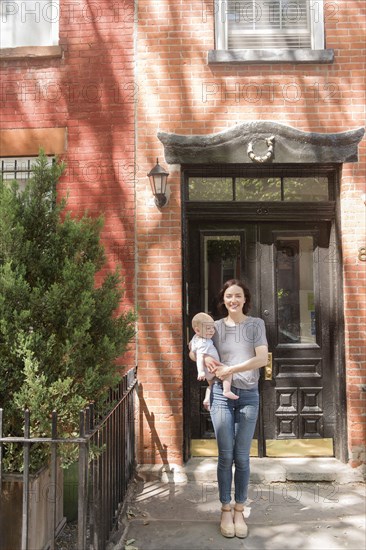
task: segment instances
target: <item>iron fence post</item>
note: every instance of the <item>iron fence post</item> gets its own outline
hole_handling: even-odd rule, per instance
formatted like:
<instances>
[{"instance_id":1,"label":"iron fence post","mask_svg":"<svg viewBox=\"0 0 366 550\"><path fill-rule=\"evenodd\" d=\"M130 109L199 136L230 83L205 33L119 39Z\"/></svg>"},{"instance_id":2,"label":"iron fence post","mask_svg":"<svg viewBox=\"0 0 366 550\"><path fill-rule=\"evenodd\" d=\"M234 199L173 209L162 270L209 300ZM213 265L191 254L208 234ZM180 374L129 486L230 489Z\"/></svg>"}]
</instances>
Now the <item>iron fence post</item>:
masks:
<instances>
[{"instance_id":1,"label":"iron fence post","mask_svg":"<svg viewBox=\"0 0 366 550\"><path fill-rule=\"evenodd\" d=\"M0 441L0 496L2 493L2 457L3 443L4 442ZM4 437L3 436L3 409L0 408L0 438Z\"/></svg>"},{"instance_id":2,"label":"iron fence post","mask_svg":"<svg viewBox=\"0 0 366 550\"><path fill-rule=\"evenodd\" d=\"M51 504L52 509L51 520L51 531L52 533L50 543L50 550L55 550L55 542L56 520L57 496L58 491L57 484L57 442L55 441L57 437L57 412L53 410L52 415L52 432L51 455L51 488L49 496Z\"/></svg>"},{"instance_id":3,"label":"iron fence post","mask_svg":"<svg viewBox=\"0 0 366 550\"><path fill-rule=\"evenodd\" d=\"M78 471L79 475L78 498L78 533L77 537L78 541L78 549L87 549L87 504L88 482L88 444L85 438L85 412L80 410L80 438L84 440L79 442L79 458Z\"/></svg>"},{"instance_id":4,"label":"iron fence post","mask_svg":"<svg viewBox=\"0 0 366 550\"><path fill-rule=\"evenodd\" d=\"M30 451L30 443L25 441L23 443L23 462L24 466L23 477L23 496L22 519L22 527L21 546L21 550L28 550L28 538L29 516L29 473ZM24 410L24 419L25 423L24 432L24 439L30 439L30 414L29 410Z\"/></svg>"}]
</instances>

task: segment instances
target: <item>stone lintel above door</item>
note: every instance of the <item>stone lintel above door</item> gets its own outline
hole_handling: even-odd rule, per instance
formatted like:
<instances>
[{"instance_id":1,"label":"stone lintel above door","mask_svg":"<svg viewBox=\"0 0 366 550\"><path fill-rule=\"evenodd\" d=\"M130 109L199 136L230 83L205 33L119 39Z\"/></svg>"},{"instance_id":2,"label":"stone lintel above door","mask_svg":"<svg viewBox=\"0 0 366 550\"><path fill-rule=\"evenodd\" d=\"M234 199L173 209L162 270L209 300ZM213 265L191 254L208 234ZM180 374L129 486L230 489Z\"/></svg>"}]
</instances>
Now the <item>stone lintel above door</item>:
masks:
<instances>
[{"instance_id":1,"label":"stone lintel above door","mask_svg":"<svg viewBox=\"0 0 366 550\"><path fill-rule=\"evenodd\" d=\"M238 124L228 129L215 134L197 135L186 136L178 134L163 132L158 132L158 138L164 144L165 159L168 164L210 164L235 163L257 165L284 163L345 163L358 161L358 145L365 133L365 128L361 127L349 131L338 133L319 133L302 131L287 125L269 121L252 121Z\"/></svg>"}]
</instances>

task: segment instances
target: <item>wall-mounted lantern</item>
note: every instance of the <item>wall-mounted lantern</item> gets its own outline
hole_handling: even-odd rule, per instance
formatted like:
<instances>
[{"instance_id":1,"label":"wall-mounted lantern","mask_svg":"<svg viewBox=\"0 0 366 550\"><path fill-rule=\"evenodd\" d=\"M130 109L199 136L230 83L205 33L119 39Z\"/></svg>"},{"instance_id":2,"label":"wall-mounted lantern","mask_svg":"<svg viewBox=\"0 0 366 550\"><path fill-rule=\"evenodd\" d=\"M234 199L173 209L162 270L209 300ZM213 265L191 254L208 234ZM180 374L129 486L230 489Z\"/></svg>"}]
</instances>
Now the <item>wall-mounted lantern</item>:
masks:
<instances>
[{"instance_id":1,"label":"wall-mounted lantern","mask_svg":"<svg viewBox=\"0 0 366 550\"><path fill-rule=\"evenodd\" d=\"M155 166L147 175L149 178L152 191L155 200L155 204L160 208L164 206L167 202L166 190L167 184L167 180L169 173L164 170L159 164L158 158Z\"/></svg>"}]
</instances>

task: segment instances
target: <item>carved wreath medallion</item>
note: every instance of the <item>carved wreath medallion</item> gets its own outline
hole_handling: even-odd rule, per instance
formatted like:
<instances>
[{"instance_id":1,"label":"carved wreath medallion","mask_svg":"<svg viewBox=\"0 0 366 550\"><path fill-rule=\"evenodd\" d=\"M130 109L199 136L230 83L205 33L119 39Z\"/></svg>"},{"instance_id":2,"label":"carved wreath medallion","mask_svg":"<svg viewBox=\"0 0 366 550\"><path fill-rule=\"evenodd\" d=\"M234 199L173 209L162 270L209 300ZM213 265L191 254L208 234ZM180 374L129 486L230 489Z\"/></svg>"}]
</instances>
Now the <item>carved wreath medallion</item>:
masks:
<instances>
[{"instance_id":1,"label":"carved wreath medallion","mask_svg":"<svg viewBox=\"0 0 366 550\"><path fill-rule=\"evenodd\" d=\"M275 137L273 135L267 138L259 138L253 141L250 141L248 145L247 152L248 155L251 160L256 163L264 163L269 161L273 158L274 152L274 143ZM259 141L265 141L267 148L267 152L263 155L256 155L253 150L253 145Z\"/></svg>"}]
</instances>

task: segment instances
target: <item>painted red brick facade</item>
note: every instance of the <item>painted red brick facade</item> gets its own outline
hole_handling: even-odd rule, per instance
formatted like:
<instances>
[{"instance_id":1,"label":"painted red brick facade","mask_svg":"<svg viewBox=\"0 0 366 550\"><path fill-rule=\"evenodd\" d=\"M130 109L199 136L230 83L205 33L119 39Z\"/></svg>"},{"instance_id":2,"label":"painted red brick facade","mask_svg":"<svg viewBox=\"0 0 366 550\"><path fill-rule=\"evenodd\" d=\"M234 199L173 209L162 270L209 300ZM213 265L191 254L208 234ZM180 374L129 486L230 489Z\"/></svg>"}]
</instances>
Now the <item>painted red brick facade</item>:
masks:
<instances>
[{"instance_id":1,"label":"painted red brick facade","mask_svg":"<svg viewBox=\"0 0 366 550\"><path fill-rule=\"evenodd\" d=\"M325 2L326 46L335 50L334 64L211 65L207 64L207 52L214 48L214 2L210 0L139 0L135 7L132 0L113 3L106 1L71 3L61 0L60 41L63 56L48 59L29 57L1 60L1 129L67 128L67 146L64 155L68 167L62 182L63 191L69 195L69 205L76 213L87 209L94 215L103 214L105 221L103 236L108 258L107 269L121 261L126 284L124 307L137 306L139 318L136 346L120 363L127 366L138 365L139 389L139 462L149 464L181 464L183 460L183 361L182 216L180 166L169 166L169 202L161 211L154 205L147 175L157 159L166 166L163 147L156 135L159 130L187 135L219 132L238 123L253 120L273 120L307 131L325 133L341 132L363 126L365 122L365 32L366 4L355 0ZM364 461L365 423L365 271L364 241L365 145L364 139L359 146L359 163L343 165L341 188L341 237L343 258L348 440L350 463L355 466Z\"/></svg>"},{"instance_id":2,"label":"painted red brick facade","mask_svg":"<svg viewBox=\"0 0 366 550\"><path fill-rule=\"evenodd\" d=\"M69 206L76 212L82 212L86 209L94 216L104 215L103 238L108 256L107 268L111 268L118 262L122 262L126 288L125 305L134 307L134 214L135 210L134 187L134 105L135 101L134 72L133 2L125 2L118 8L107 1L73 3L65 1L60 3L59 22L59 42L62 52L61 57L43 59L34 55L34 48L25 48L24 58L1 60L1 129L67 128L67 143L65 152L59 156L67 162L67 170L62 180L62 190L68 194ZM25 138L24 155L32 144ZM133 354L128 360L133 366L135 359ZM49 152L54 153L51 143Z\"/></svg>"}]
</instances>

